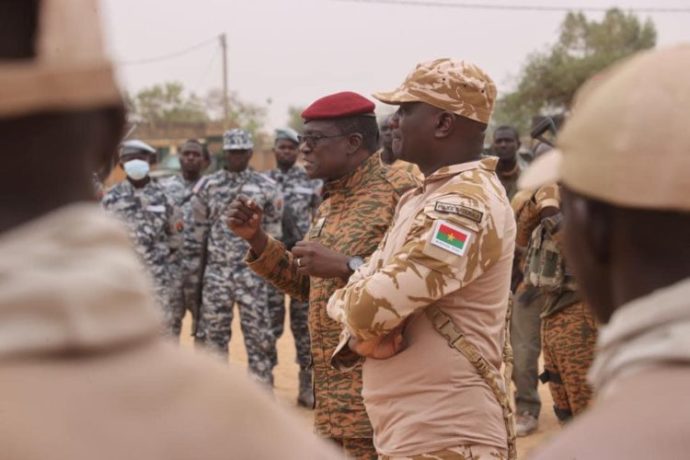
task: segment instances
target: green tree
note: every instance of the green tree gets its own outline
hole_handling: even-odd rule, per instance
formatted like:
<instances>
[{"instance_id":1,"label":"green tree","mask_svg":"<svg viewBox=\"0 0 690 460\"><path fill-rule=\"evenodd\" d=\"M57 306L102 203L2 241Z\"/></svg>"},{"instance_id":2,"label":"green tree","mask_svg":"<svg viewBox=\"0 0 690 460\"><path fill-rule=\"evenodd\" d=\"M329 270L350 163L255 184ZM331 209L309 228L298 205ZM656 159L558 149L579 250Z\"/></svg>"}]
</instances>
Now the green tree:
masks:
<instances>
[{"instance_id":1,"label":"green tree","mask_svg":"<svg viewBox=\"0 0 690 460\"><path fill-rule=\"evenodd\" d=\"M137 119L143 122L155 123L160 122L207 122L209 118L203 101L195 95L186 93L183 85L178 82L167 82L162 84L153 85L140 91L132 98L128 98L129 108Z\"/></svg>"},{"instance_id":2,"label":"green tree","mask_svg":"<svg viewBox=\"0 0 690 460\"><path fill-rule=\"evenodd\" d=\"M230 125L248 130L255 134L263 128L267 112L266 108L255 104L245 102L240 99L237 93L231 92L229 95L229 117ZM221 89L212 89L207 94L205 101L205 106L211 120L216 121L224 120L223 94Z\"/></svg>"},{"instance_id":3,"label":"green tree","mask_svg":"<svg viewBox=\"0 0 690 460\"><path fill-rule=\"evenodd\" d=\"M570 106L577 89L589 78L614 62L641 50L652 48L656 45L656 30L654 24L648 19L642 23L633 13L626 13L618 9L609 9L601 21L588 20L583 13L569 12L562 23L558 41L543 52L536 52L530 55L520 74L516 90L500 98L497 103L495 118L495 124L515 124L523 133L528 129L533 116L540 114L550 114L566 111Z\"/></svg>"}]
</instances>

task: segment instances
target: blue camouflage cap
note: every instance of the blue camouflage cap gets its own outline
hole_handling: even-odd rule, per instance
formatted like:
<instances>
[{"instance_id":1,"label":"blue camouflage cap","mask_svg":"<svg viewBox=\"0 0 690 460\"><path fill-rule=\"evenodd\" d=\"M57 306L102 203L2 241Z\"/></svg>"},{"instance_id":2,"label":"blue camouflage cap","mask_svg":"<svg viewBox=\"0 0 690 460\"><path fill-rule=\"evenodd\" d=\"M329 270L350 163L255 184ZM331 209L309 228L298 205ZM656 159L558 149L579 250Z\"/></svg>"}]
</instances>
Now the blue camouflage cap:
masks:
<instances>
[{"instance_id":1,"label":"blue camouflage cap","mask_svg":"<svg viewBox=\"0 0 690 460\"><path fill-rule=\"evenodd\" d=\"M290 128L284 128L280 129L275 129L275 141L284 140L288 140L293 142L297 144L299 143L298 134L296 131Z\"/></svg>"},{"instance_id":2,"label":"blue camouflage cap","mask_svg":"<svg viewBox=\"0 0 690 460\"><path fill-rule=\"evenodd\" d=\"M251 150L254 146L251 134L245 130L239 129L232 129L225 132L223 138L223 150Z\"/></svg>"}]
</instances>

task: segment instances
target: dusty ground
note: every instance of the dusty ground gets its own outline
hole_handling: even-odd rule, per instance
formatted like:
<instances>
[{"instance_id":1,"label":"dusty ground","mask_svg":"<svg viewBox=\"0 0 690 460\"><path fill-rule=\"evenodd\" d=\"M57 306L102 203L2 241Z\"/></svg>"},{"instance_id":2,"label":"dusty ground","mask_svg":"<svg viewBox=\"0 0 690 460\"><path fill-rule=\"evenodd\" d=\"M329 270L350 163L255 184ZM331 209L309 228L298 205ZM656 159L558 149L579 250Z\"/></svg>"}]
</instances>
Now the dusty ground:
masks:
<instances>
[{"instance_id":1,"label":"dusty ground","mask_svg":"<svg viewBox=\"0 0 690 460\"><path fill-rule=\"evenodd\" d=\"M312 412L296 406L298 379L298 367L295 361L295 350L291 332L288 324L286 324L285 333L278 343L279 365L274 369L275 383L275 393L279 400L294 410L304 422L305 428L312 429ZM532 450L546 441L549 437L558 432L559 427L552 410L552 400L546 385L540 385L540 394L542 398L542 407L539 430L534 434L525 438L518 438L518 451L520 459L525 459ZM238 315L236 312L232 327L232 336L230 348L230 362L239 365L246 365L246 353L243 344ZM191 323L189 315L183 324L182 344L186 347L192 347L192 341L189 335Z\"/></svg>"}]
</instances>

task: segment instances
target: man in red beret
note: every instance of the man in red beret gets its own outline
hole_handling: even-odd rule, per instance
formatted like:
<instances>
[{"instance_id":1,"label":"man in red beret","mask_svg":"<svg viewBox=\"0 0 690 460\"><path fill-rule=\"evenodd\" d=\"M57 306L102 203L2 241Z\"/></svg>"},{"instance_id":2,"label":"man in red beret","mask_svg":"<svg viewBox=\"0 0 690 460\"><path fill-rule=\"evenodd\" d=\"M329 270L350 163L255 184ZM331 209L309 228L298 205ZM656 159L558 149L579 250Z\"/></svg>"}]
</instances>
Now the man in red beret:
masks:
<instances>
[{"instance_id":1,"label":"man in red beret","mask_svg":"<svg viewBox=\"0 0 690 460\"><path fill-rule=\"evenodd\" d=\"M260 226L262 210L254 203L241 196L231 206L228 223L231 230L249 242L252 247L247 257L248 266L294 298L309 300L309 327L311 333L316 406L315 423L317 432L339 444L350 457L358 459L377 459L372 440L372 429L363 404L361 394L362 384L361 365L343 373L330 367L328 361L339 341L340 325L327 316L326 303L333 292L344 285L350 276L375 249L389 226L399 198L407 190L416 185L415 179L403 170L392 169L382 163L374 153L378 146L378 131L373 102L355 93L342 92L317 100L302 113L306 125L300 139L300 149L304 156L305 169L310 177L324 179L323 199L304 241L298 242L290 253L280 242L266 234Z\"/></svg>"}]
</instances>

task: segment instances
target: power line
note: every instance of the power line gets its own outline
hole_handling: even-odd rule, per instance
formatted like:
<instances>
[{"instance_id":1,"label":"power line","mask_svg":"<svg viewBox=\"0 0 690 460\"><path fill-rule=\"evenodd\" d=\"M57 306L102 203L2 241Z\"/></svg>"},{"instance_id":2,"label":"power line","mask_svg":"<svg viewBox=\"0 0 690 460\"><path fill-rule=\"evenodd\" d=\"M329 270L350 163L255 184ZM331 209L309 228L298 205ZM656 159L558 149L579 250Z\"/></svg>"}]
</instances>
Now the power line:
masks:
<instances>
[{"instance_id":1,"label":"power line","mask_svg":"<svg viewBox=\"0 0 690 460\"><path fill-rule=\"evenodd\" d=\"M214 43L218 40L218 36L214 36L213 38L208 39L189 47L182 50L159 56L129 61L122 61L118 62L118 65L137 65L148 64L172 59L188 54L213 42Z\"/></svg>"},{"instance_id":2,"label":"power line","mask_svg":"<svg viewBox=\"0 0 690 460\"><path fill-rule=\"evenodd\" d=\"M193 93L197 93L202 84L207 79L211 69L215 63L219 55L218 50L214 50L211 59L202 73L194 86Z\"/></svg>"},{"instance_id":3,"label":"power line","mask_svg":"<svg viewBox=\"0 0 690 460\"><path fill-rule=\"evenodd\" d=\"M576 6L567 7L563 6L529 5L488 4L470 3L457 3L451 2L412 0L331 0L337 2L375 4L382 4L404 6L414 6L439 7L479 10L527 11L558 12L578 11L591 12L605 12L612 8L598 7ZM622 7L617 7L623 10L641 13L690 13L690 8L633 7L628 8Z\"/></svg>"}]
</instances>

